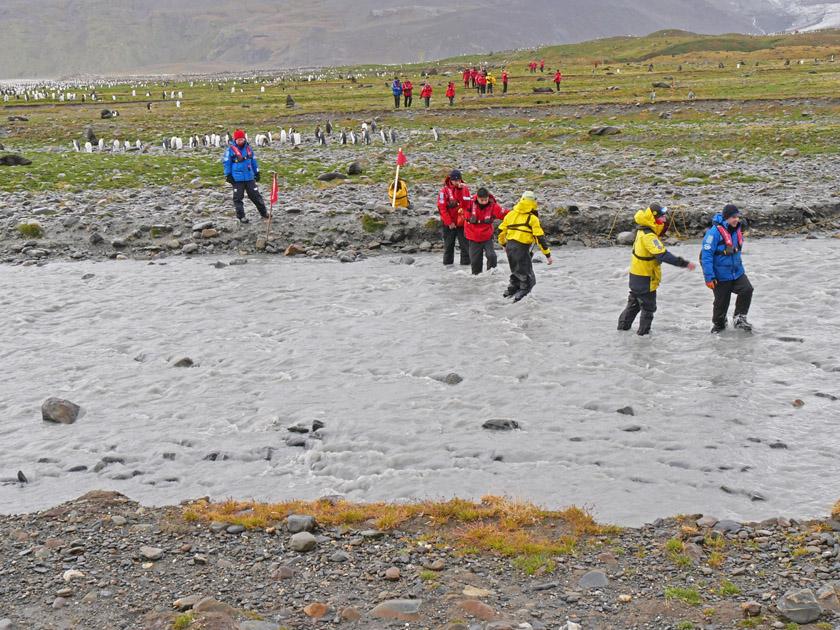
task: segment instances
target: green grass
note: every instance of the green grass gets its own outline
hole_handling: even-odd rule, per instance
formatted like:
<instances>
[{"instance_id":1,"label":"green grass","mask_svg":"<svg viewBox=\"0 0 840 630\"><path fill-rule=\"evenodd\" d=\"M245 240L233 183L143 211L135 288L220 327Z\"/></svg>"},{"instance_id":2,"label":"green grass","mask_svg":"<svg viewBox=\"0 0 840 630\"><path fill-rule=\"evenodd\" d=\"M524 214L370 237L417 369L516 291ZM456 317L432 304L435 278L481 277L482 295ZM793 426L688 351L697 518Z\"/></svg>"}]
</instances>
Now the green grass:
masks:
<instances>
[{"instance_id":1,"label":"green grass","mask_svg":"<svg viewBox=\"0 0 840 630\"><path fill-rule=\"evenodd\" d=\"M364 231L372 233L375 232L380 231L387 226L387 222L383 221L379 221L370 215L364 214L361 219L362 227Z\"/></svg>"},{"instance_id":2,"label":"green grass","mask_svg":"<svg viewBox=\"0 0 840 630\"><path fill-rule=\"evenodd\" d=\"M740 589L734 584L725 578L721 583L717 593L722 596L731 595L736 595L741 593Z\"/></svg>"},{"instance_id":3,"label":"green grass","mask_svg":"<svg viewBox=\"0 0 840 630\"><path fill-rule=\"evenodd\" d=\"M666 600L677 600L685 604L694 606L700 604L702 600L700 593L695 589L690 589L679 587L667 587L664 593Z\"/></svg>"},{"instance_id":4,"label":"green grass","mask_svg":"<svg viewBox=\"0 0 840 630\"><path fill-rule=\"evenodd\" d=\"M43 228L37 224L26 223L17 226L15 229L25 238L37 239L42 237L44 233Z\"/></svg>"},{"instance_id":5,"label":"green grass","mask_svg":"<svg viewBox=\"0 0 840 630\"><path fill-rule=\"evenodd\" d=\"M174 630L182 630L187 628L191 625L194 620L194 615L191 611L187 613L181 614L175 617L173 621L173 626L172 626Z\"/></svg>"}]
</instances>

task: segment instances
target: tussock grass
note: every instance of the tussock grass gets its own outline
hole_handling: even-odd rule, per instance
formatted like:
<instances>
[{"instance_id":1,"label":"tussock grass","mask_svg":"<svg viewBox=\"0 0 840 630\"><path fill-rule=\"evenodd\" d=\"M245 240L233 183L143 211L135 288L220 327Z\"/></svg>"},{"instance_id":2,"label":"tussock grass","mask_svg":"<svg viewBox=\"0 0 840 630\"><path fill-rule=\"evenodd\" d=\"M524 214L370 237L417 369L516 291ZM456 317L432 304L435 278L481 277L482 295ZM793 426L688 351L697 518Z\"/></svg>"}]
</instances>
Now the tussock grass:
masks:
<instances>
[{"instance_id":1,"label":"tussock grass","mask_svg":"<svg viewBox=\"0 0 840 630\"><path fill-rule=\"evenodd\" d=\"M514 559L514 564L528 573L549 572L555 569L554 557L573 554L582 540L620 532L619 528L597 524L588 510L572 507L559 511L549 511L528 503L488 494L478 503L457 498L442 502L428 501L411 504L389 504L385 503L357 504L344 501L296 501L272 504L237 501L215 503L199 500L185 507L183 518L191 523L215 521L244 525L248 528L268 528L280 526L289 513L310 513L323 526L352 528L371 525L382 530L401 528L415 533L418 541L436 540L440 544L452 546L458 554L490 553Z\"/></svg>"}]
</instances>

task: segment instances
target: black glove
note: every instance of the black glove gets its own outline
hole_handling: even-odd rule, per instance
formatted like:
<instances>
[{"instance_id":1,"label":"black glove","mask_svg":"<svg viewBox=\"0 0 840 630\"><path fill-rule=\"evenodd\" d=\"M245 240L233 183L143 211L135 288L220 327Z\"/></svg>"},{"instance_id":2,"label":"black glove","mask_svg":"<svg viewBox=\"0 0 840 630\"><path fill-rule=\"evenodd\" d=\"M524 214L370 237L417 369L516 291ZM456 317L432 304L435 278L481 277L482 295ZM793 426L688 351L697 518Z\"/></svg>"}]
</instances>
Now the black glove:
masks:
<instances>
[{"instance_id":1,"label":"black glove","mask_svg":"<svg viewBox=\"0 0 840 630\"><path fill-rule=\"evenodd\" d=\"M235 182L235 180L232 174L228 174L226 177L226 181L230 184L233 185Z\"/></svg>"},{"instance_id":2,"label":"black glove","mask_svg":"<svg viewBox=\"0 0 840 630\"><path fill-rule=\"evenodd\" d=\"M255 181L258 182L261 180L261 174L258 170L255 174Z\"/></svg>"}]
</instances>

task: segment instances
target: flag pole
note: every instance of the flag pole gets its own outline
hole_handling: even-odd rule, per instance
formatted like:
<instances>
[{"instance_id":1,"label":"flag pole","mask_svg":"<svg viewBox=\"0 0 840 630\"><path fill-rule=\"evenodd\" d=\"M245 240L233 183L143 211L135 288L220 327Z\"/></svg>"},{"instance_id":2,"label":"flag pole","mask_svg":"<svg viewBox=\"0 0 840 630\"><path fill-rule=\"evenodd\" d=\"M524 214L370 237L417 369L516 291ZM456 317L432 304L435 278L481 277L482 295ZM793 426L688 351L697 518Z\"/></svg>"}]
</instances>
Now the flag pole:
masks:
<instances>
[{"instance_id":1,"label":"flag pole","mask_svg":"<svg viewBox=\"0 0 840 630\"><path fill-rule=\"evenodd\" d=\"M277 174L274 170L273 175L272 186L270 200L270 208L265 239L267 245L268 242L271 222L273 214L273 205L275 201L275 197L277 186Z\"/></svg>"},{"instance_id":2,"label":"flag pole","mask_svg":"<svg viewBox=\"0 0 840 630\"><path fill-rule=\"evenodd\" d=\"M398 159L397 163L396 172L393 191L392 200L392 208L395 208L399 177L400 164ZM398 156L401 152L401 147L398 151Z\"/></svg>"}]
</instances>

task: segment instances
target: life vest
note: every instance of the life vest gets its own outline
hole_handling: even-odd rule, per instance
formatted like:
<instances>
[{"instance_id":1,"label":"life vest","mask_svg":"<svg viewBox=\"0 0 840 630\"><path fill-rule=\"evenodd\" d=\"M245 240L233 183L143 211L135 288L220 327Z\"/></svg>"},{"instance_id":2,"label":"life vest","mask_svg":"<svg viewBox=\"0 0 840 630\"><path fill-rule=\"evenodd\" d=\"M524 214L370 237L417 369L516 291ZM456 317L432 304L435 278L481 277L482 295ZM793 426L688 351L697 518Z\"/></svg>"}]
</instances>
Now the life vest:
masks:
<instances>
[{"instance_id":1,"label":"life vest","mask_svg":"<svg viewBox=\"0 0 840 630\"><path fill-rule=\"evenodd\" d=\"M737 249L734 245L732 235L727 228L722 225L718 225L717 227L725 244L725 250L722 252L714 252L723 255L732 255L741 250L743 243L743 236L740 227L736 230L737 240Z\"/></svg>"},{"instance_id":2,"label":"life vest","mask_svg":"<svg viewBox=\"0 0 840 630\"><path fill-rule=\"evenodd\" d=\"M233 152L235 156L234 162L239 163L243 162L247 159L252 159L253 153L251 149L249 144L245 144L247 158L243 156L241 151L235 143L230 145Z\"/></svg>"}]
</instances>

